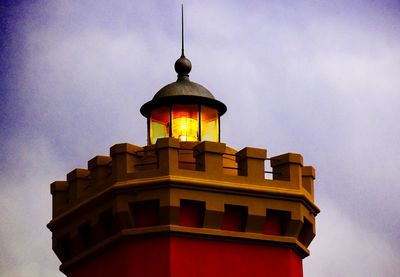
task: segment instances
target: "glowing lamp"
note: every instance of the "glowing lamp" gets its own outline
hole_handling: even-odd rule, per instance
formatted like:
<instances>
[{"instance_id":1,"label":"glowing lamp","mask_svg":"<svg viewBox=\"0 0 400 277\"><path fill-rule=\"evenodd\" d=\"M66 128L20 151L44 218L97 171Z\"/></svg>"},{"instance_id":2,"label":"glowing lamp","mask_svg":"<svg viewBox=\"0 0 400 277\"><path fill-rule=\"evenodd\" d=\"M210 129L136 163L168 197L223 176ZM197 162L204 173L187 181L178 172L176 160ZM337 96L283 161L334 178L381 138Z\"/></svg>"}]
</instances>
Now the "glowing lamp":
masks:
<instances>
[{"instance_id":1,"label":"glowing lamp","mask_svg":"<svg viewBox=\"0 0 400 277\"><path fill-rule=\"evenodd\" d=\"M173 120L172 136L175 137L179 138L179 140L184 141L198 141L198 121L192 118L188 117L179 117Z\"/></svg>"},{"instance_id":2,"label":"glowing lamp","mask_svg":"<svg viewBox=\"0 0 400 277\"><path fill-rule=\"evenodd\" d=\"M189 80L189 73L191 69L191 62L182 55L175 63L175 69L178 74L177 81L164 87L155 94L152 100L144 104L139 111L147 118L148 126L148 144L154 144L158 138L169 137L173 137L177 138L181 141L220 141L220 116L226 112L226 106L221 102L215 99L213 95L205 88L199 84Z\"/></svg>"}]
</instances>

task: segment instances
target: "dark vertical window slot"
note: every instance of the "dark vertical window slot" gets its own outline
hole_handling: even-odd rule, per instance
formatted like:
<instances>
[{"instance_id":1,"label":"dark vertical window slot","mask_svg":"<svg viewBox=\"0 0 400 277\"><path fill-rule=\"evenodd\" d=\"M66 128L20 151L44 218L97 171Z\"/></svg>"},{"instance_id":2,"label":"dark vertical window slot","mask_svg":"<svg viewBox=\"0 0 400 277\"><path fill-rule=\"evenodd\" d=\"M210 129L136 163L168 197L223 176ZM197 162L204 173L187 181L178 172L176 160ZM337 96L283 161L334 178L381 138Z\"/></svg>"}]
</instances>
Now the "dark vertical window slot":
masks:
<instances>
[{"instance_id":1,"label":"dark vertical window slot","mask_svg":"<svg viewBox=\"0 0 400 277\"><path fill-rule=\"evenodd\" d=\"M86 223L85 223L80 226L79 225L78 232L84 249L89 249L92 244L92 229L89 222L88 222Z\"/></svg>"},{"instance_id":2,"label":"dark vertical window slot","mask_svg":"<svg viewBox=\"0 0 400 277\"><path fill-rule=\"evenodd\" d=\"M160 224L160 205L159 200L146 200L148 201L143 201L131 203L130 208L131 206L131 210L133 221L134 227L138 228L143 227L155 226Z\"/></svg>"},{"instance_id":3,"label":"dark vertical window slot","mask_svg":"<svg viewBox=\"0 0 400 277\"><path fill-rule=\"evenodd\" d=\"M247 207L235 205L225 205L225 209L222 224L221 229L226 230L233 231L237 231L241 232L245 231L246 224L247 220L248 211Z\"/></svg>"},{"instance_id":4,"label":"dark vertical window slot","mask_svg":"<svg viewBox=\"0 0 400 277\"><path fill-rule=\"evenodd\" d=\"M305 218L304 217L304 222L300 233L298 238L301 243L307 246L310 244L314 236L313 229L312 231L313 227L312 224Z\"/></svg>"},{"instance_id":5,"label":"dark vertical window slot","mask_svg":"<svg viewBox=\"0 0 400 277\"><path fill-rule=\"evenodd\" d=\"M63 261L68 260L71 256L71 241L68 233L65 235L64 235L58 239L58 245L60 253L60 260Z\"/></svg>"},{"instance_id":6,"label":"dark vertical window slot","mask_svg":"<svg viewBox=\"0 0 400 277\"><path fill-rule=\"evenodd\" d=\"M290 212L286 211L282 211L269 209L266 212L266 217L265 219L263 233L269 235L274 235L281 236L285 235L288 223L290 219Z\"/></svg>"},{"instance_id":7,"label":"dark vertical window slot","mask_svg":"<svg viewBox=\"0 0 400 277\"><path fill-rule=\"evenodd\" d=\"M101 227L102 230L106 238L114 234L115 232L114 221L113 214L111 209L110 209L100 214L100 215L99 219Z\"/></svg>"},{"instance_id":8,"label":"dark vertical window slot","mask_svg":"<svg viewBox=\"0 0 400 277\"><path fill-rule=\"evenodd\" d=\"M195 227L199 228L203 227L203 224L205 212L205 202L203 201L186 200L182 199L180 203L179 222L180 226Z\"/></svg>"}]
</instances>

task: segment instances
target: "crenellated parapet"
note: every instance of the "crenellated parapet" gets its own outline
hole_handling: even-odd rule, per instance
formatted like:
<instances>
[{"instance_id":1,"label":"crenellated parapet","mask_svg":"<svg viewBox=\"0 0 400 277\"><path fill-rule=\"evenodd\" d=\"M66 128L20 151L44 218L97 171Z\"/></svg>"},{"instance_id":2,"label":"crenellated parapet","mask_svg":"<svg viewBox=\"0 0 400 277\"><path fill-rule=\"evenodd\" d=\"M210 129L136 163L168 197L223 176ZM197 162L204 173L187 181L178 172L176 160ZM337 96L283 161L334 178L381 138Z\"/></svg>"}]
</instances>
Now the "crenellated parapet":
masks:
<instances>
[{"instance_id":1,"label":"crenellated parapet","mask_svg":"<svg viewBox=\"0 0 400 277\"><path fill-rule=\"evenodd\" d=\"M67 273L77 262L95 253L115 240L122 240L127 237L157 234L175 234L226 239L256 241L268 244L290 247L303 257L308 255L308 246L315 235L315 217L320 211L314 203L314 189L315 169L310 166L303 166L303 159L300 154L288 153L267 159L267 150L249 147L236 151L223 143L211 142L181 142L173 138L158 139L156 144L143 147L125 143L113 145L110 149L110 156L97 156L89 161L87 169L76 169L67 174L66 181L57 181L51 184L51 193L53 197L53 218L48 225L53 234L53 248L62 262L62 270ZM265 172L265 161L269 161L273 172Z\"/></svg>"}]
</instances>

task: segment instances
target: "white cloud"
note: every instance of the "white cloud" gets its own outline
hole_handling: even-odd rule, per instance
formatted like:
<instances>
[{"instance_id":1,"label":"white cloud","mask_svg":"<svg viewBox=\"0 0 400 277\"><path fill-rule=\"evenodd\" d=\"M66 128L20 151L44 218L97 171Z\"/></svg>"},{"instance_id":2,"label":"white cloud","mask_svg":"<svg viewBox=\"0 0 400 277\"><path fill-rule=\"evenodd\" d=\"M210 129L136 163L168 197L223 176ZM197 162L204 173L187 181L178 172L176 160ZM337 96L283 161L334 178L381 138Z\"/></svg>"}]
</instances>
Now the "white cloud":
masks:
<instances>
[{"instance_id":1,"label":"white cloud","mask_svg":"<svg viewBox=\"0 0 400 277\"><path fill-rule=\"evenodd\" d=\"M51 201L49 185L55 178L61 177L62 172L66 170L62 157L57 157L52 151L46 140L38 138L29 139L17 137L8 142L9 155L8 164L14 165L1 174L0 181L1 185L0 190L1 199L0 204L0 241L1 246L0 257L0 272L2 276L16 277L27 276L63 276L58 272L59 261L52 252L51 245L51 232L45 227L51 218Z\"/></svg>"},{"instance_id":2,"label":"white cloud","mask_svg":"<svg viewBox=\"0 0 400 277\"><path fill-rule=\"evenodd\" d=\"M393 277L397 276L400 271L400 264L398 263L400 255L395 246L390 244L381 233L375 233L364 226L360 225L340 209L337 204L329 200L324 199L320 199L320 204L324 209L318 218L317 232L317 236L311 246L311 255L304 260L304 275L308 277L334 277L338 276L349 277L373 277L378 276ZM372 223L375 218L371 218Z\"/></svg>"}]
</instances>

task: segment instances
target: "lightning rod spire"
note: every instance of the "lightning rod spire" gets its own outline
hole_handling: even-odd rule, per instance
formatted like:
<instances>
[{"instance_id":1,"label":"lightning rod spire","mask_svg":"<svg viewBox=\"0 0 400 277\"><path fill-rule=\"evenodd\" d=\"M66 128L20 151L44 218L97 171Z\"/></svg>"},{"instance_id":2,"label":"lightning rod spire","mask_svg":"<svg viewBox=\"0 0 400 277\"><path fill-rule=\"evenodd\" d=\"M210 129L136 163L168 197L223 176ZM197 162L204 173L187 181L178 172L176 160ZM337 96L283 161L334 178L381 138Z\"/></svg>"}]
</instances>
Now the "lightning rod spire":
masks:
<instances>
[{"instance_id":1,"label":"lightning rod spire","mask_svg":"<svg viewBox=\"0 0 400 277\"><path fill-rule=\"evenodd\" d=\"M184 19L183 2L181 5L181 54L180 58L176 61L174 66L175 70L178 74L178 81L187 80L188 80L190 70L191 71L192 66L190 60L185 57L184 52Z\"/></svg>"},{"instance_id":2,"label":"lightning rod spire","mask_svg":"<svg viewBox=\"0 0 400 277\"><path fill-rule=\"evenodd\" d=\"M181 5L181 41L182 47L181 52L181 56L184 57L184 17L183 2Z\"/></svg>"}]
</instances>

